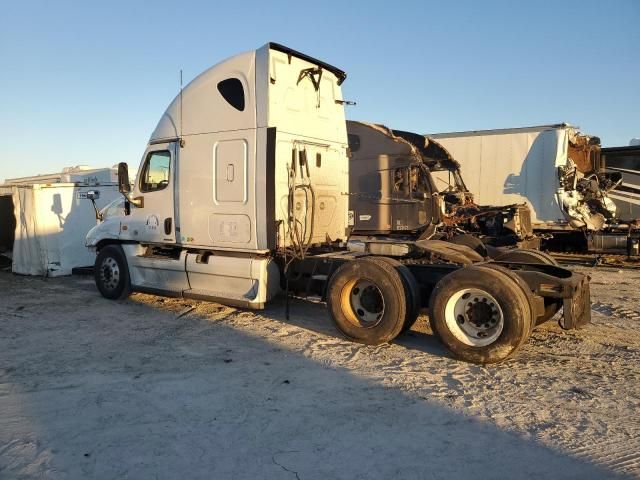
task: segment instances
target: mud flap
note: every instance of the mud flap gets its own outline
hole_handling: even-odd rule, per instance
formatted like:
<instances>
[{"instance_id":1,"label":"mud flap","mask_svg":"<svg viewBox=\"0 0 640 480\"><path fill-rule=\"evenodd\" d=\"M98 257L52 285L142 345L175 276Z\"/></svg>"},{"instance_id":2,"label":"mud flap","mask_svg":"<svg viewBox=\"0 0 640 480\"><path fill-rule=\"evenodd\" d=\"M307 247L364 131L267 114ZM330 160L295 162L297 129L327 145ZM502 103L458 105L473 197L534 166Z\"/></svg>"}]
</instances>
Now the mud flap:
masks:
<instances>
[{"instance_id":1,"label":"mud flap","mask_svg":"<svg viewBox=\"0 0 640 480\"><path fill-rule=\"evenodd\" d=\"M560 326L564 329L576 329L585 325L591 321L591 307L590 294L589 277L585 276L575 289L572 296L563 300L563 315L559 321Z\"/></svg>"}]
</instances>

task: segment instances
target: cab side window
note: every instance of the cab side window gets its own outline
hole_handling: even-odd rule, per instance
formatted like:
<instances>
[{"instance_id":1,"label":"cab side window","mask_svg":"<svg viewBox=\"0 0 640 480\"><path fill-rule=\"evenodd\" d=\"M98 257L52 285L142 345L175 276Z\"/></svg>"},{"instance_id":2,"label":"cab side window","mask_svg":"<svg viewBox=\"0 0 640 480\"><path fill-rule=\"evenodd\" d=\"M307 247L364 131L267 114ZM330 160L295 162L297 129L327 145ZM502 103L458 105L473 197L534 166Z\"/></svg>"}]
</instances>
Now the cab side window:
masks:
<instances>
[{"instance_id":1,"label":"cab side window","mask_svg":"<svg viewBox=\"0 0 640 480\"><path fill-rule=\"evenodd\" d=\"M229 78L218 83L217 86L219 92L228 103L238 111L244 111L245 105L245 97L243 84L238 78Z\"/></svg>"},{"instance_id":2,"label":"cab side window","mask_svg":"<svg viewBox=\"0 0 640 480\"><path fill-rule=\"evenodd\" d=\"M411 168L411 177L412 179L411 188L413 192L426 193L430 193L429 183L427 175L423 168L419 166L413 165Z\"/></svg>"},{"instance_id":3,"label":"cab side window","mask_svg":"<svg viewBox=\"0 0 640 480\"><path fill-rule=\"evenodd\" d=\"M167 187L169 183L170 166L171 156L169 151L156 151L149 153L143 166L141 177L140 190L146 193L161 190Z\"/></svg>"}]
</instances>

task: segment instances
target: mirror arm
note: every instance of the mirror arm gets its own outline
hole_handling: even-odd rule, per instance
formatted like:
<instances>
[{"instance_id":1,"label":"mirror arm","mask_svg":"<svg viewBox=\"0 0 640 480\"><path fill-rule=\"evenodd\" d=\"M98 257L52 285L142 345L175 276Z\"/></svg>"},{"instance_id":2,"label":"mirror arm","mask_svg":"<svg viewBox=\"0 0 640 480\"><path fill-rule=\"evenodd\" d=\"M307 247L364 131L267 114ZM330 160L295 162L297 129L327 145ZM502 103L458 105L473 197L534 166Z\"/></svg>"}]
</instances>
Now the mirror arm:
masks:
<instances>
[{"instance_id":1,"label":"mirror arm","mask_svg":"<svg viewBox=\"0 0 640 480\"><path fill-rule=\"evenodd\" d=\"M96 220L101 221L103 220L102 216L99 211L96 204L95 199L91 198L90 200L91 200L95 213Z\"/></svg>"}]
</instances>

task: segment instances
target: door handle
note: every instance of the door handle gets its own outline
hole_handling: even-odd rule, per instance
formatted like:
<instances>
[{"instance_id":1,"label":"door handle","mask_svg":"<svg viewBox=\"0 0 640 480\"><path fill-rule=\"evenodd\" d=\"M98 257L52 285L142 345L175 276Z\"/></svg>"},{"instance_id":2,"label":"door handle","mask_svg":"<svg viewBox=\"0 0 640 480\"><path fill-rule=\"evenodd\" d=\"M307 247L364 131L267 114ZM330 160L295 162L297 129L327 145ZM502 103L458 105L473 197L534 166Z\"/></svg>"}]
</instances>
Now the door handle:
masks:
<instances>
[{"instance_id":1,"label":"door handle","mask_svg":"<svg viewBox=\"0 0 640 480\"><path fill-rule=\"evenodd\" d=\"M166 218L164 221L164 231L166 235L170 235L171 234L172 226L172 218Z\"/></svg>"}]
</instances>

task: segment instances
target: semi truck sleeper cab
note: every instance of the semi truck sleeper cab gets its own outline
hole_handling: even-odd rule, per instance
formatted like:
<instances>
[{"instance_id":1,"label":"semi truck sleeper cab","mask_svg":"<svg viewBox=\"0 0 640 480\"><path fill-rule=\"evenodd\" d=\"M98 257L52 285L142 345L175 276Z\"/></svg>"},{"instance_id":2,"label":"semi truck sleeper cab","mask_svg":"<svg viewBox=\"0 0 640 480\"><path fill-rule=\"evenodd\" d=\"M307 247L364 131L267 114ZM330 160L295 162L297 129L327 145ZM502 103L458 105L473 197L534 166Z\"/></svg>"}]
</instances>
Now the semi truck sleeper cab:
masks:
<instances>
[{"instance_id":1,"label":"semi truck sleeper cab","mask_svg":"<svg viewBox=\"0 0 640 480\"><path fill-rule=\"evenodd\" d=\"M261 308L283 290L301 297L317 296L326 301L331 317L345 337L368 344L386 343L411 327L422 308L428 308L433 330L456 357L481 364L505 360L524 343L535 326L563 308L562 327L571 329L590 321L588 278L561 268L545 257L522 249L499 261L488 260L467 246L426 239L396 248L365 243L360 252L346 248L353 220L349 214L349 171L348 142L341 86L347 75L340 69L279 44L270 43L257 50L243 53L217 64L194 79L167 108L148 142L132 189L125 163L119 167L119 183L126 200L123 215L108 216L87 234L86 245L96 251L95 278L98 289L108 299L124 298L133 291L214 301L247 308Z\"/></svg>"}]
</instances>

